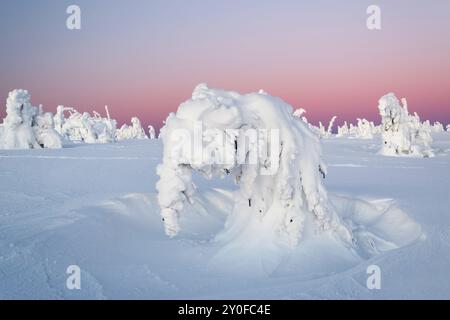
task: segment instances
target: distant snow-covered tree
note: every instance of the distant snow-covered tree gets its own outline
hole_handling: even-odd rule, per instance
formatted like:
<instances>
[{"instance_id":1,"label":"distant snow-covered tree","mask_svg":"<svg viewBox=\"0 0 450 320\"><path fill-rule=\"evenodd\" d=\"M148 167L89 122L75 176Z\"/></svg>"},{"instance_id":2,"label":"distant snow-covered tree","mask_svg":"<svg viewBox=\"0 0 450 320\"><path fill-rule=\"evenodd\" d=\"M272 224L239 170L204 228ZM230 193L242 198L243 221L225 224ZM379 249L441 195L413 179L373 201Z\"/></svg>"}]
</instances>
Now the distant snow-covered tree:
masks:
<instances>
[{"instance_id":1,"label":"distant snow-covered tree","mask_svg":"<svg viewBox=\"0 0 450 320\"><path fill-rule=\"evenodd\" d=\"M131 126L124 124L121 128L117 130L116 135L118 140L120 141L124 140L137 139L148 139L148 138L143 127L142 126L141 122L138 117L133 117L131 120Z\"/></svg>"},{"instance_id":2,"label":"distant snow-covered tree","mask_svg":"<svg viewBox=\"0 0 450 320\"><path fill-rule=\"evenodd\" d=\"M149 138L151 139L155 139L156 137L156 133L154 127L152 125L148 125Z\"/></svg>"},{"instance_id":3,"label":"distant snow-covered tree","mask_svg":"<svg viewBox=\"0 0 450 320\"><path fill-rule=\"evenodd\" d=\"M116 120L110 118L108 109L106 106L105 109L107 114L107 118L103 118L98 112L94 111L93 116L86 112L82 113L82 114L73 108L67 108L63 106L58 106L56 114L54 118L56 129L68 140L73 142L96 143L110 143L115 141L116 125ZM65 112L69 112L69 117L65 118Z\"/></svg>"},{"instance_id":4,"label":"distant snow-covered tree","mask_svg":"<svg viewBox=\"0 0 450 320\"><path fill-rule=\"evenodd\" d=\"M333 132L332 132L335 121L337 118L337 116L333 116L329 123L327 131L327 136L331 136Z\"/></svg>"},{"instance_id":5,"label":"distant snow-covered tree","mask_svg":"<svg viewBox=\"0 0 450 320\"><path fill-rule=\"evenodd\" d=\"M372 139L373 137L373 132L374 124L365 119L359 119L358 117L357 122L356 137L362 139Z\"/></svg>"},{"instance_id":6,"label":"distant snow-covered tree","mask_svg":"<svg viewBox=\"0 0 450 320\"><path fill-rule=\"evenodd\" d=\"M225 231L217 238L224 241L251 236L258 237L263 233L265 240L271 239L278 244L296 245L302 237L324 230L333 230L347 241L351 242L351 234L337 216L329 202L326 190L321 180L326 174L326 168L322 160L320 140L303 121L299 121L293 115L292 108L282 100L267 94L253 93L243 95L218 89L211 89L205 84L200 84L194 90L191 99L181 104L175 114L170 114L161 130L161 137L164 147L163 160L156 170L161 179L157 182L158 200L166 232L170 237L176 235L181 229L180 218L187 203L192 203L195 189L192 179L193 172L198 172L208 178L216 176L231 175L240 187L235 196L234 208L227 221ZM263 138L249 133L263 134ZM256 151L250 147L257 145Z\"/></svg>"},{"instance_id":7,"label":"distant snow-covered tree","mask_svg":"<svg viewBox=\"0 0 450 320\"><path fill-rule=\"evenodd\" d=\"M379 154L391 156L415 156L430 157L434 155L430 147L432 139L430 134L422 126L418 117L409 115L407 105L406 99L402 99L403 107L395 95L396 94L390 93L380 98L378 106L382 120L382 130L383 144Z\"/></svg>"},{"instance_id":8,"label":"distant snow-covered tree","mask_svg":"<svg viewBox=\"0 0 450 320\"><path fill-rule=\"evenodd\" d=\"M437 121L435 123L434 121L433 128L433 132L437 133L442 132L446 131L445 130L443 124Z\"/></svg>"},{"instance_id":9,"label":"distant snow-covered tree","mask_svg":"<svg viewBox=\"0 0 450 320\"><path fill-rule=\"evenodd\" d=\"M63 144L61 135L55 130L55 126L53 118L53 114L49 112L44 113L41 105L38 113L35 117L33 123L33 129L36 139L40 146L46 148L50 148L54 149L61 148Z\"/></svg>"},{"instance_id":10,"label":"distant snow-covered tree","mask_svg":"<svg viewBox=\"0 0 450 320\"><path fill-rule=\"evenodd\" d=\"M9 93L6 103L6 116L3 122L0 138L0 149L16 149L51 148L62 148L61 136L55 131L51 113L43 113L42 106L38 108L31 105L30 101L31 97L27 90L17 89Z\"/></svg>"}]
</instances>

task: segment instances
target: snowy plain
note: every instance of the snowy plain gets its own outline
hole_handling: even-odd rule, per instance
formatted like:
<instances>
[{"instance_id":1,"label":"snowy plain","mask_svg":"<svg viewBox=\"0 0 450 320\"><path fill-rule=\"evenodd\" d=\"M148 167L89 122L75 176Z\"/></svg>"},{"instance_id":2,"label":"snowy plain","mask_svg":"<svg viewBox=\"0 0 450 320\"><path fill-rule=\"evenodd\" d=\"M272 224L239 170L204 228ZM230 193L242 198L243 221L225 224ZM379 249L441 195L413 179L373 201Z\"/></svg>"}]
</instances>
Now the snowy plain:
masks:
<instances>
[{"instance_id":1,"label":"snowy plain","mask_svg":"<svg viewBox=\"0 0 450 320\"><path fill-rule=\"evenodd\" d=\"M18 150L0 150L0 299L327 299L381 299L450 298L450 133L433 134L436 158L385 157L378 155L380 137L369 140L341 138L322 139L324 157L328 167L328 175L324 182L333 203L344 219L351 216L353 221L361 221L352 231L362 239L369 232L377 242L378 252L368 255L369 247L358 255L344 248L326 234L308 242L302 242L274 265L270 250L253 253L261 262L261 269L252 272L238 264L216 259L220 249L212 239L223 228L226 216L232 210L234 185L230 179L207 181L199 177L195 179L198 189L194 203L183 216L183 229L174 239L165 236L156 196L156 167L161 161L163 145L159 140L135 140L109 144L74 144L62 149ZM380 290L370 290L366 288L367 266L375 264L381 268L382 286ZM81 290L67 290L66 285L66 268L77 264L81 269ZM241 258L236 248L226 254Z\"/></svg>"}]
</instances>

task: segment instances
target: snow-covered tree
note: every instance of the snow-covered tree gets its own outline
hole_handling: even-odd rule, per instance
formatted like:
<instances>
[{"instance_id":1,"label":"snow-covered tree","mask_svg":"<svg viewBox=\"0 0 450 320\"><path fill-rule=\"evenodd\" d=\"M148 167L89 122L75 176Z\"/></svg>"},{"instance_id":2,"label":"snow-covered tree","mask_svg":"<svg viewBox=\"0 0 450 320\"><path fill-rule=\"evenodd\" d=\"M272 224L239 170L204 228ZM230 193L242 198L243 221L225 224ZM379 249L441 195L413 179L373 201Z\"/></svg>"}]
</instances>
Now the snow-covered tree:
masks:
<instances>
[{"instance_id":1,"label":"snow-covered tree","mask_svg":"<svg viewBox=\"0 0 450 320\"><path fill-rule=\"evenodd\" d=\"M349 128L347 122L348 121L344 121L344 124L342 126L338 126L338 130L337 137L344 137L348 135L349 133Z\"/></svg>"},{"instance_id":2,"label":"snow-covered tree","mask_svg":"<svg viewBox=\"0 0 450 320\"><path fill-rule=\"evenodd\" d=\"M359 119L358 117L357 122L356 137L362 139L372 139L373 137L373 132L374 126L373 122L369 122L368 120L364 119Z\"/></svg>"},{"instance_id":3,"label":"snow-covered tree","mask_svg":"<svg viewBox=\"0 0 450 320\"><path fill-rule=\"evenodd\" d=\"M7 115L4 120L2 127L2 133L0 136L0 149L16 149L51 148L62 148L61 136L55 131L51 113L44 113L41 106L38 108L31 105L30 101L31 97L27 90L17 89L9 93L6 103L6 111Z\"/></svg>"},{"instance_id":4,"label":"snow-covered tree","mask_svg":"<svg viewBox=\"0 0 450 320\"><path fill-rule=\"evenodd\" d=\"M449 123L446 127L447 132L450 132L450 125Z\"/></svg>"},{"instance_id":5,"label":"snow-covered tree","mask_svg":"<svg viewBox=\"0 0 450 320\"><path fill-rule=\"evenodd\" d=\"M434 155L429 145L432 140L431 136L427 130L423 128L417 116L409 116L406 99L402 99L403 107L395 95L396 94L390 93L380 98L378 106L382 120L382 130L383 144L379 154L391 156L399 155L412 156L418 156L429 157Z\"/></svg>"},{"instance_id":6,"label":"snow-covered tree","mask_svg":"<svg viewBox=\"0 0 450 320\"><path fill-rule=\"evenodd\" d=\"M35 117L33 123L33 129L36 139L40 146L53 149L62 148L63 142L61 135L55 130L55 126L53 118L53 114L49 112L44 113L41 105L38 113Z\"/></svg>"},{"instance_id":7,"label":"snow-covered tree","mask_svg":"<svg viewBox=\"0 0 450 320\"><path fill-rule=\"evenodd\" d=\"M150 140L151 139L155 139L156 137L156 133L154 127L152 125L148 125L148 131Z\"/></svg>"},{"instance_id":8,"label":"snow-covered tree","mask_svg":"<svg viewBox=\"0 0 450 320\"><path fill-rule=\"evenodd\" d=\"M56 129L67 139L74 142L95 143L110 143L115 141L116 125L116 120L110 118L108 109L106 106L105 109L107 114L107 118L103 118L98 112L94 111L92 116L86 112L82 114L73 108L67 108L63 106L58 106L56 114L54 118ZM69 117L65 119L65 112L69 112Z\"/></svg>"},{"instance_id":9,"label":"snow-covered tree","mask_svg":"<svg viewBox=\"0 0 450 320\"><path fill-rule=\"evenodd\" d=\"M207 177L231 175L240 187L235 196L234 208L227 221L225 231L217 238L224 241L250 236L259 237L264 234L264 240L271 239L275 242L293 246L297 244L301 238L325 230L333 230L347 241L351 241L351 234L338 218L329 202L325 188L321 180L326 176L326 168L322 160L320 140L303 121L299 121L293 116L292 107L279 98L273 97L267 94L253 93L243 95L218 89L211 89L205 84L200 84L194 90L191 99L181 104L175 114L170 114L161 130L161 138L164 144L163 161L156 170L161 179L157 182L158 199L166 232L169 236L175 236L180 230L180 216L187 203L192 203L195 187L192 181L193 170Z\"/></svg>"},{"instance_id":10,"label":"snow-covered tree","mask_svg":"<svg viewBox=\"0 0 450 320\"><path fill-rule=\"evenodd\" d=\"M445 130L443 124L437 121L435 123L434 121L433 128L433 132L437 133L442 132L446 131Z\"/></svg>"},{"instance_id":11,"label":"snow-covered tree","mask_svg":"<svg viewBox=\"0 0 450 320\"><path fill-rule=\"evenodd\" d=\"M333 127L336 119L337 117L338 116L333 116L329 123L327 131L327 136L331 136L332 134Z\"/></svg>"},{"instance_id":12,"label":"snow-covered tree","mask_svg":"<svg viewBox=\"0 0 450 320\"><path fill-rule=\"evenodd\" d=\"M148 138L143 127L142 126L141 121L136 117L132 117L131 122L131 126L124 124L121 128L117 130L116 135L118 140L120 141L124 140L137 139L148 139Z\"/></svg>"}]
</instances>

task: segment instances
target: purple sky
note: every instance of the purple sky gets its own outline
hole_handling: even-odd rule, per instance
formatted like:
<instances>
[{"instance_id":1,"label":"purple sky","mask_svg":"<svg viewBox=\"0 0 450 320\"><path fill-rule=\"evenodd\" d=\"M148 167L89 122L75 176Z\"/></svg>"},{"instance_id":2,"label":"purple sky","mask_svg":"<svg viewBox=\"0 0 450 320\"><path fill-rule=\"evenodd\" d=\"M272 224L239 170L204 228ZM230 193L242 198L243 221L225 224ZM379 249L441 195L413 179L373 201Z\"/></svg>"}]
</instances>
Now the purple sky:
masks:
<instances>
[{"instance_id":1,"label":"purple sky","mask_svg":"<svg viewBox=\"0 0 450 320\"><path fill-rule=\"evenodd\" d=\"M380 96L391 91L408 100L411 111L417 111L423 119L450 123L450 0L417 0L283 1L243 0L151 0L116 1L112 0L52 1L8 0L0 5L1 52L0 57L0 100L4 102L9 91L15 88L25 88L31 92L33 105L44 104L45 110L54 112L57 104L75 107L81 111L102 111L105 104L109 105L112 116L118 119L120 124L137 115L145 123L159 127L169 112L175 111L180 103L188 98L196 84L206 81L210 86L246 92L263 89L273 95L279 96L295 107L304 107L310 120L327 122L335 114L339 123L363 117L378 121L377 101ZM82 9L82 31L70 31L65 28L66 6L77 3ZM382 12L382 31L369 31L366 27L366 9L371 4L380 5ZM0 117L6 112L1 107Z\"/></svg>"}]
</instances>

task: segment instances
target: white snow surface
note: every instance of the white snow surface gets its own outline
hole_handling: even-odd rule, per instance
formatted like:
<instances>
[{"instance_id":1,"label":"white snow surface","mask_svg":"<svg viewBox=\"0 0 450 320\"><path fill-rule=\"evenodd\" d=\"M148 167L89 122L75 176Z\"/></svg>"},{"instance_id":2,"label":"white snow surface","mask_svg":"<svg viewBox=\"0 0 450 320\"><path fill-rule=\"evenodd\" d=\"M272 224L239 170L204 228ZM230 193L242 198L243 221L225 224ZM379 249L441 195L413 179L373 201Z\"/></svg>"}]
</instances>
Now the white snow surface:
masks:
<instances>
[{"instance_id":1,"label":"white snow surface","mask_svg":"<svg viewBox=\"0 0 450 320\"><path fill-rule=\"evenodd\" d=\"M133 140L109 144L72 144L63 149L0 150L0 299L30 298L35 299L223 299L321 299L450 298L450 199L448 190L450 155L450 133L433 133L436 158L384 157L377 154L381 139L349 139L332 137L322 141L324 161L328 164L328 174L324 182L329 198L340 218L350 225L359 244L352 251L327 232L311 237L283 253L283 259L274 262L267 247L267 260L260 256L263 273L251 273L237 265L217 265L214 258L221 248L214 238L222 230L233 205L233 193L237 188L231 179L215 179L208 181L193 175L197 187L193 204L189 204L181 218L182 231L174 238L166 237L161 219L155 186L157 180L156 167L162 160L162 143L159 139ZM382 290L366 289L367 267L373 264L380 266L382 274ZM66 290L66 270L69 265L78 265L81 269L81 290ZM229 254L239 254L239 247L234 247Z\"/></svg>"}]
</instances>

